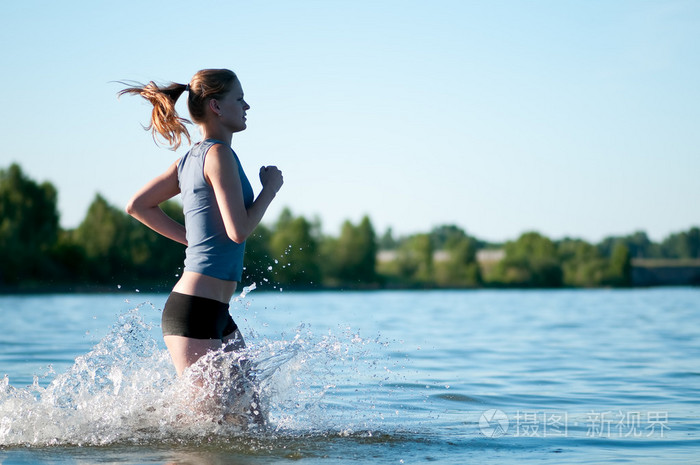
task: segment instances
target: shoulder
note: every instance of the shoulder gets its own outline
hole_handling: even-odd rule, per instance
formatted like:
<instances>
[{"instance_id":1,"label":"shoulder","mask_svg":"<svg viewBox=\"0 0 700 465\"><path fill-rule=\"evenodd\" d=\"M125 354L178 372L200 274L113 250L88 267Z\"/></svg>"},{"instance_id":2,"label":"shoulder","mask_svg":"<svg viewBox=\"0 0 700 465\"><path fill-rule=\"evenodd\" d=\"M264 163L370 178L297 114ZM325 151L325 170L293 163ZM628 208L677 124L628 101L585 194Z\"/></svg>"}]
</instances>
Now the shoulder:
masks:
<instances>
[{"instance_id":1,"label":"shoulder","mask_svg":"<svg viewBox=\"0 0 700 465\"><path fill-rule=\"evenodd\" d=\"M213 155L218 157L222 157L226 156L228 157L232 157L233 151L229 146L224 143L218 142L214 142L208 147L206 151L206 155L209 156Z\"/></svg>"},{"instance_id":2,"label":"shoulder","mask_svg":"<svg viewBox=\"0 0 700 465\"><path fill-rule=\"evenodd\" d=\"M237 163L235 155L232 148L222 143L216 143L211 145L206 152L204 161L206 166L211 165L227 167L232 166L237 166Z\"/></svg>"},{"instance_id":3,"label":"shoulder","mask_svg":"<svg viewBox=\"0 0 700 465\"><path fill-rule=\"evenodd\" d=\"M208 149L204 163L204 172L208 182L212 185L212 179L226 179L237 178L238 170L238 164L231 148L223 143L216 143Z\"/></svg>"}]
</instances>

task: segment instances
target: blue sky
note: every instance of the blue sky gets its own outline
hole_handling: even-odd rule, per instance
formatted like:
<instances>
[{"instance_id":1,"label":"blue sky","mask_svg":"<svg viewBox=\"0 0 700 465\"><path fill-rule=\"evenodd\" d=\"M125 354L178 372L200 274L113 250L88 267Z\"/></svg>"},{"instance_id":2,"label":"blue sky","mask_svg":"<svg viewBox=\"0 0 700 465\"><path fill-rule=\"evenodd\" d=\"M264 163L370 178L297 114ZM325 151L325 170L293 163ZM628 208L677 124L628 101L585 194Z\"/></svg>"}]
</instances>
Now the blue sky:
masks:
<instances>
[{"instance_id":1,"label":"blue sky","mask_svg":"<svg viewBox=\"0 0 700 465\"><path fill-rule=\"evenodd\" d=\"M77 227L97 191L118 207L124 205L134 191L184 153L157 147L140 125L148 122L150 108L134 96L117 100L118 80L187 82L199 68L224 67L237 71L249 102L248 130L234 137L234 146L257 192L257 168L264 164L276 164L283 170L286 183L265 220L271 223L285 205L297 214L320 217L327 233L336 234L342 220L358 221L367 213L380 233L389 225L399 234L426 232L439 224L456 224L480 238L495 241L511 239L533 229L555 239L570 235L596 242L606 236L645 230L655 241L700 223L700 85L700 1L345 1L187 2L183 1L57 2L31 0L2 3L0 121L4 142L0 155L0 168L17 161L34 180L48 180L58 187L61 222L65 227Z\"/></svg>"}]
</instances>

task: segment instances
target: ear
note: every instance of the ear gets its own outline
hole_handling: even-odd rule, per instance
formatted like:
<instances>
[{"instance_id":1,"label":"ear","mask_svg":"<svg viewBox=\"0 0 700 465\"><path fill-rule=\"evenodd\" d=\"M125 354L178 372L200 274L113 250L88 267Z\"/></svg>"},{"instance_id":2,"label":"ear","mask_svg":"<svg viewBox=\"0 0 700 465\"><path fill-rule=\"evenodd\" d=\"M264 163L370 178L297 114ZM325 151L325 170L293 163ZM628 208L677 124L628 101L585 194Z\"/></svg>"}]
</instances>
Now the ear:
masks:
<instances>
[{"instance_id":1,"label":"ear","mask_svg":"<svg viewBox=\"0 0 700 465\"><path fill-rule=\"evenodd\" d=\"M209 102L209 107L213 113L218 114L220 113L220 107L218 101L215 99L210 99Z\"/></svg>"}]
</instances>

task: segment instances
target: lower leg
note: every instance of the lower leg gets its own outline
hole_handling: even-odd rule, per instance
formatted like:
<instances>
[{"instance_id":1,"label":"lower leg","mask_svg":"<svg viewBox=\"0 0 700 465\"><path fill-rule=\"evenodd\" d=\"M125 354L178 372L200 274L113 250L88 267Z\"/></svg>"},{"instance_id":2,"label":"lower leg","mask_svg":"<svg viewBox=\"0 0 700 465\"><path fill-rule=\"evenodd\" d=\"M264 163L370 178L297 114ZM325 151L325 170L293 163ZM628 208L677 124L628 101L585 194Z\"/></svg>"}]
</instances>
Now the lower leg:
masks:
<instances>
[{"instance_id":1,"label":"lower leg","mask_svg":"<svg viewBox=\"0 0 700 465\"><path fill-rule=\"evenodd\" d=\"M259 391L251 365L250 360L244 356L237 359L240 367L240 372L231 371L230 376L237 377L240 381L237 391L239 396L243 397L250 395L249 400L250 404L246 408L251 419L256 423L260 425L265 425L265 418L259 396ZM240 332L237 328L233 333L224 338L225 352L232 352L241 351L247 347Z\"/></svg>"}]
</instances>

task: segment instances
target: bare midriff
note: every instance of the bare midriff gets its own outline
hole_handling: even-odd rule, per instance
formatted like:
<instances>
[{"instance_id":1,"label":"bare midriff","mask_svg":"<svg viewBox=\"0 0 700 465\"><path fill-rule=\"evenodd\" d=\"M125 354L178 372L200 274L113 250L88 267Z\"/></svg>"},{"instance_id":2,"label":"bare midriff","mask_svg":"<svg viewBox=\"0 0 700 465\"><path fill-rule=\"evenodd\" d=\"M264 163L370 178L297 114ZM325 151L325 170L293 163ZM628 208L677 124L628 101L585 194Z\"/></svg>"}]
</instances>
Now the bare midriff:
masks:
<instances>
[{"instance_id":1,"label":"bare midriff","mask_svg":"<svg viewBox=\"0 0 700 465\"><path fill-rule=\"evenodd\" d=\"M224 303L228 303L236 290L238 281L229 281L220 279L194 272L189 271L185 271L174 287L172 291L183 294L207 298L219 301Z\"/></svg>"}]
</instances>

